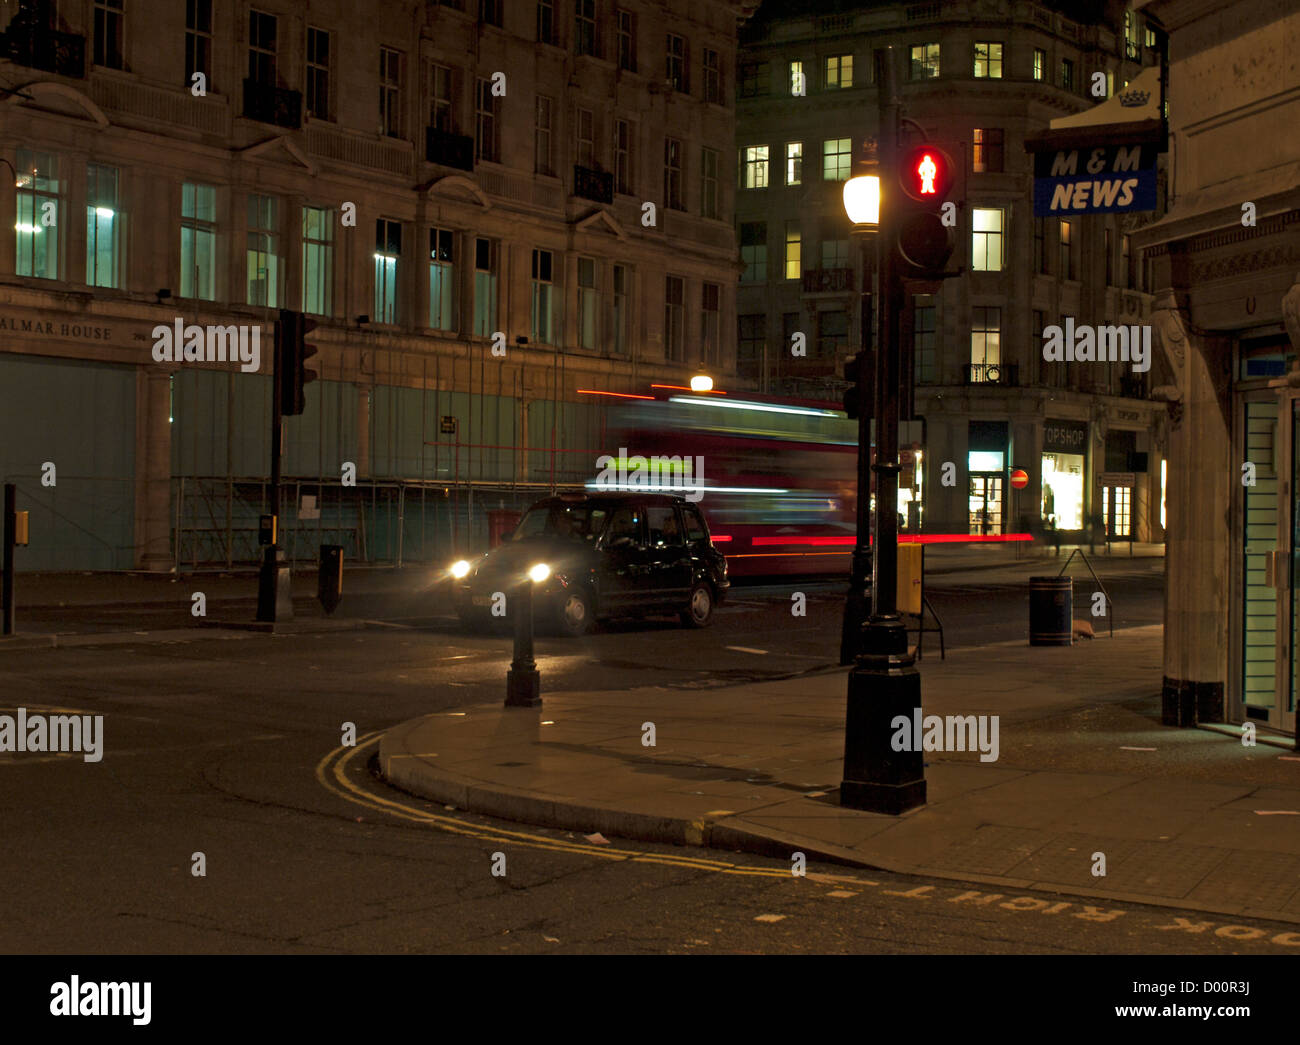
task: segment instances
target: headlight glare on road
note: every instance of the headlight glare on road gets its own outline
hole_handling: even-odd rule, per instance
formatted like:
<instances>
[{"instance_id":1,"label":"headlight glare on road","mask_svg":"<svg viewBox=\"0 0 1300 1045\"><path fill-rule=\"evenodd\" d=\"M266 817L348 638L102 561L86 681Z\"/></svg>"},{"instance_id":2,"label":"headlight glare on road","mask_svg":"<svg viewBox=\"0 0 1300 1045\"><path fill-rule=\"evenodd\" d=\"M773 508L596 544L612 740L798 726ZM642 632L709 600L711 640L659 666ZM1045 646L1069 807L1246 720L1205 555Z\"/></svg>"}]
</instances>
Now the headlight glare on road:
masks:
<instances>
[{"instance_id":1,"label":"headlight glare on road","mask_svg":"<svg viewBox=\"0 0 1300 1045\"><path fill-rule=\"evenodd\" d=\"M465 578L469 573L471 569L471 564L465 560L459 560L450 567L450 572L453 577L459 579Z\"/></svg>"},{"instance_id":2,"label":"headlight glare on road","mask_svg":"<svg viewBox=\"0 0 1300 1045\"><path fill-rule=\"evenodd\" d=\"M532 581L536 583L544 582L550 575L550 569L548 565L544 563L538 563L531 567L528 574Z\"/></svg>"}]
</instances>

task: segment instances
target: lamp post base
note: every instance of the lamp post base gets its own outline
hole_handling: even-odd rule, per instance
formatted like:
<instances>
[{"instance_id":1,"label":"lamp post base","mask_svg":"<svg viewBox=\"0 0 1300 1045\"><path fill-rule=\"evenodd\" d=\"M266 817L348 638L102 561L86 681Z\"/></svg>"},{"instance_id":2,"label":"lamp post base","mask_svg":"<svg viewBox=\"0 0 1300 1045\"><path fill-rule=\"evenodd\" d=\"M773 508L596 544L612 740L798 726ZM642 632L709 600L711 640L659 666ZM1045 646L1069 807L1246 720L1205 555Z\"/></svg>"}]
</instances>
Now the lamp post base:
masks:
<instances>
[{"instance_id":1,"label":"lamp post base","mask_svg":"<svg viewBox=\"0 0 1300 1045\"><path fill-rule=\"evenodd\" d=\"M522 707L533 708L543 706L540 694L540 673L534 668L512 668L507 672L507 692L505 707Z\"/></svg>"},{"instance_id":2,"label":"lamp post base","mask_svg":"<svg viewBox=\"0 0 1300 1045\"><path fill-rule=\"evenodd\" d=\"M926 803L927 783L923 780L897 785L868 783L844 780L841 785L841 806L891 815L899 815Z\"/></svg>"},{"instance_id":3,"label":"lamp post base","mask_svg":"<svg viewBox=\"0 0 1300 1045\"><path fill-rule=\"evenodd\" d=\"M862 632L862 649L848 678L844 771L840 792L840 805L894 816L926 803L923 755L919 744L907 743L916 750L894 750L893 739L900 732L899 717L906 723L904 736L911 738L913 724L921 714L920 676L907 646L907 629L899 617L872 617Z\"/></svg>"}]
</instances>

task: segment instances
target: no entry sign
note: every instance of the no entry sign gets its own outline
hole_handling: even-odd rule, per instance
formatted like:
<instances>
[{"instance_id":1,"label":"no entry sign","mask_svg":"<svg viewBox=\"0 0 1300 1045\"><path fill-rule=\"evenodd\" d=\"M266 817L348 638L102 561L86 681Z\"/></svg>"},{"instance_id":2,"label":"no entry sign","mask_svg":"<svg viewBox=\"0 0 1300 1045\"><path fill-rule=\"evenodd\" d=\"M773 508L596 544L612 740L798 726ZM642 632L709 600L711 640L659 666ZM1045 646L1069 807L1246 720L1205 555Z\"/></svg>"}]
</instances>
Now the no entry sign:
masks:
<instances>
[{"instance_id":1,"label":"no entry sign","mask_svg":"<svg viewBox=\"0 0 1300 1045\"><path fill-rule=\"evenodd\" d=\"M1022 469L1014 469L1010 475L1010 483L1013 488L1018 489L1024 488L1028 483L1028 475L1026 471Z\"/></svg>"}]
</instances>

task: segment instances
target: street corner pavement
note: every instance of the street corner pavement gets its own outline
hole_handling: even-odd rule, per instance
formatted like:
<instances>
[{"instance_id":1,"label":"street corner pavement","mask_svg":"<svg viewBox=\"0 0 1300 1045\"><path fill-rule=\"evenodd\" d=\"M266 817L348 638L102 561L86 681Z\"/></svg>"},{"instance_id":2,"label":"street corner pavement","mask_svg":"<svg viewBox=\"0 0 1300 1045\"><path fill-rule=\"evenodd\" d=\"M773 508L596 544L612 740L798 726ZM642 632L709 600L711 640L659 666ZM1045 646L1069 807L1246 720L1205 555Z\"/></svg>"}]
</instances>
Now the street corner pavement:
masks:
<instances>
[{"instance_id":1,"label":"street corner pavement","mask_svg":"<svg viewBox=\"0 0 1300 1045\"><path fill-rule=\"evenodd\" d=\"M954 652L920 662L925 716L973 716L993 722L994 750L935 750L926 754L927 804L898 817L840 807L847 671L711 690L651 687L614 692L547 693L539 710L480 705L403 722L384 733L379 749L381 775L399 789L463 809L532 824L650 841L748 851L785 859L800 851L809 859L1009 888L1033 888L1121 902L1165 905L1300 923L1300 791L1292 755L1266 744L1248 746L1212 731L1166 727L1160 722L1161 630L1157 625L1070 647L1032 648L1023 642Z\"/></svg>"}]
</instances>

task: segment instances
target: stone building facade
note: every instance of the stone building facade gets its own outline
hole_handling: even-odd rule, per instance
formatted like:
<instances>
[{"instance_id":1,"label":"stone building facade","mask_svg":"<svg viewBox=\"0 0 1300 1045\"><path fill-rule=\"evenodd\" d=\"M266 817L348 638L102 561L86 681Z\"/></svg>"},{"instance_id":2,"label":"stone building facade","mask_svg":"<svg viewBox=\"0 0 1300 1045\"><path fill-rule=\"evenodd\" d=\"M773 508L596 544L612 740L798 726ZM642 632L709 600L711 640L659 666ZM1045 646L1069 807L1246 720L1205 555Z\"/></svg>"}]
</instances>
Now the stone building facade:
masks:
<instances>
[{"instance_id":1,"label":"stone building facade","mask_svg":"<svg viewBox=\"0 0 1300 1045\"><path fill-rule=\"evenodd\" d=\"M1170 421L1167 568L1164 664L1166 722L1252 722L1262 731L1295 732L1297 589L1297 465L1300 461L1300 369L1300 144L1294 130L1300 122L1300 11L1283 0L1207 3L1190 0L1155 0L1139 5L1142 14L1169 32L1170 206L1164 218L1142 230L1139 242L1148 260L1160 348L1172 379L1164 396Z\"/></svg>"},{"instance_id":2,"label":"stone building facade","mask_svg":"<svg viewBox=\"0 0 1300 1045\"><path fill-rule=\"evenodd\" d=\"M1142 19L1111 3L1097 22L1080 21L1047 4L958 0L954 2L771 5L742 29L737 130L740 187L736 209L743 271L738 298L739 368L765 390L838 400L844 359L859 349L863 266L840 197L862 141L876 134L875 54L893 46L904 115L919 124L930 140L948 145L965 171L954 265L965 270L931 296L915 295L904 321L906 365L914 371L914 414L924 421L923 433L905 456L899 507L910 529L933 533L983 534L1038 533L1051 522L1073 539L1085 538L1097 519L1118 539L1160 541L1164 410L1149 399L1159 374L1133 372L1124 364L1044 362L1042 332L1066 318L1092 325L1148 323L1148 295L1131 236L1152 215L1092 214L1063 219L1033 217L1032 158L1023 145L1057 118L1085 111L1100 101L1091 88L1098 73L1109 97L1158 57ZM808 356L799 359L790 350L794 333L805 334ZM1017 491L1007 482L1013 468L1027 472L1028 484ZM944 463L955 465L956 486L941 483Z\"/></svg>"},{"instance_id":3,"label":"stone building facade","mask_svg":"<svg viewBox=\"0 0 1300 1045\"><path fill-rule=\"evenodd\" d=\"M371 4L277 0L216 4L144 0L20 0L4 5L0 57L0 160L14 174L1 188L0 296L1 467L34 515L26 568L155 568L252 559L268 469L272 325L281 307L312 317L321 380L308 387L306 414L286 422L287 521L370 559L437 555L483 531L482 508L523 500L589 473L602 448L599 392L683 380L702 365L725 378L735 370L734 87L737 26L753 7L739 1L649 3L642 0L465 0ZM258 328L261 351L257 373L224 363L155 361L155 327L185 325ZM345 463L355 465L360 494L339 486Z\"/></svg>"}]
</instances>

